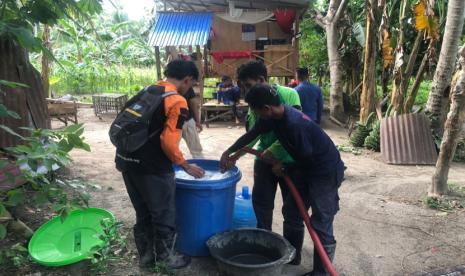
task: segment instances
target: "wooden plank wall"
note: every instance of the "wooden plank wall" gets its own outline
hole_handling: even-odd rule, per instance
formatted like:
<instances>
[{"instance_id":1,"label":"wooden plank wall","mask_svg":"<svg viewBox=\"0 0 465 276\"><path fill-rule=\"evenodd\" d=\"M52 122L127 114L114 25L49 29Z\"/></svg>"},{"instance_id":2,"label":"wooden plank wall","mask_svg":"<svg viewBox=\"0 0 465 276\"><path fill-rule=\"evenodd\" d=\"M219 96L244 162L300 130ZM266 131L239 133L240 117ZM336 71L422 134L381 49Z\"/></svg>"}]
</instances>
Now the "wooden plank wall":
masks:
<instances>
[{"instance_id":1,"label":"wooden plank wall","mask_svg":"<svg viewBox=\"0 0 465 276\"><path fill-rule=\"evenodd\" d=\"M215 15L212 20L212 28L215 33L215 37L211 43L211 50L223 52L228 51L245 51L249 50L251 51L255 50L256 41L242 41L242 24L229 22L222 19ZM286 39L289 44L291 44L292 36L283 32L277 24L276 22L262 22L255 25L256 27L256 39L263 37L270 39ZM214 59L210 57L211 61L211 68L213 72L212 76L220 76L224 75L235 76L236 68L240 65L249 61L250 59L245 58L241 59L227 59L221 64L216 63ZM270 75L276 75L273 71ZM283 70L279 70L278 75Z\"/></svg>"}]
</instances>

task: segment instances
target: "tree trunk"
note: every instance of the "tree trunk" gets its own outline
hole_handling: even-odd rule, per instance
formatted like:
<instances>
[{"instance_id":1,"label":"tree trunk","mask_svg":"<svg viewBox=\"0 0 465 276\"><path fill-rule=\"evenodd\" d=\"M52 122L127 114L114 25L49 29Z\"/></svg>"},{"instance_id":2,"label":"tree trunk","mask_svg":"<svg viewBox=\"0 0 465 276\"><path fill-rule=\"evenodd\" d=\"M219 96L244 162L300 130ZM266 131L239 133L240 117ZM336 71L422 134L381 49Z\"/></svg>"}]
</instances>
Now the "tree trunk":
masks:
<instances>
[{"instance_id":1,"label":"tree trunk","mask_svg":"<svg viewBox=\"0 0 465 276\"><path fill-rule=\"evenodd\" d=\"M402 113L403 104L404 100L404 96L402 93L401 84L404 80L403 81L405 65L404 40L405 36L404 31L406 20L405 16L407 4L408 0L402 0L400 5L400 16L399 21L400 27L398 35L398 40L396 49L395 62L393 73L393 86L392 90L391 97L392 110L397 114Z\"/></svg>"},{"instance_id":2,"label":"tree trunk","mask_svg":"<svg viewBox=\"0 0 465 276\"><path fill-rule=\"evenodd\" d=\"M403 97L404 99L407 92L414 67L422 41L423 41L424 33L426 33L422 30L423 31L418 32L415 42L406 67L405 70L404 75L402 79L400 87L402 95L402 99ZM406 110L404 110L404 112L409 112Z\"/></svg>"},{"instance_id":3,"label":"tree trunk","mask_svg":"<svg viewBox=\"0 0 465 276\"><path fill-rule=\"evenodd\" d=\"M443 138L441 145L440 152L436 166L436 170L432 179L432 184L429 195L432 196L438 196L447 194L448 190L447 180L451 161L452 161L461 131L462 127L465 122L465 45L461 50L461 63L462 67L456 84L452 92L451 98L452 102L450 111L447 117Z\"/></svg>"},{"instance_id":4,"label":"tree trunk","mask_svg":"<svg viewBox=\"0 0 465 276\"><path fill-rule=\"evenodd\" d=\"M338 23L341 16L345 9L347 4L347 0L331 0L330 3L328 13L326 18L325 27L327 35L327 42L330 76L330 115L343 123L346 122L346 116L344 112L343 97L343 74L341 57L338 50L339 40L339 34Z\"/></svg>"},{"instance_id":5,"label":"tree trunk","mask_svg":"<svg viewBox=\"0 0 465 276\"><path fill-rule=\"evenodd\" d=\"M157 79L157 80L161 80L162 79L162 75L161 62L160 51L159 46L155 46L155 51L156 67L157 73L156 71Z\"/></svg>"},{"instance_id":6,"label":"tree trunk","mask_svg":"<svg viewBox=\"0 0 465 276\"><path fill-rule=\"evenodd\" d=\"M404 111L406 112L410 112L413 107L420 85L423 80L426 67L428 60L428 53L425 53L420 66L417 72L417 74L410 93L407 99L404 107Z\"/></svg>"},{"instance_id":7,"label":"tree trunk","mask_svg":"<svg viewBox=\"0 0 465 276\"><path fill-rule=\"evenodd\" d=\"M376 38L376 24L374 16L376 13L377 2L372 0L366 0L367 18L366 35L364 59L363 80L362 92L360 102L360 122L365 123L370 113L374 111L375 109L376 81L376 47L377 43Z\"/></svg>"},{"instance_id":8,"label":"tree trunk","mask_svg":"<svg viewBox=\"0 0 465 276\"><path fill-rule=\"evenodd\" d=\"M437 134L438 129L441 127L438 118L440 117L442 102L444 98L444 94L451 82L452 75L456 62L456 56L459 42L462 32L464 20L465 1L461 0L449 0L448 5L446 24L440 55L436 70L434 76L431 90L426 107L426 111L431 118L433 131L434 129Z\"/></svg>"},{"instance_id":9,"label":"tree trunk","mask_svg":"<svg viewBox=\"0 0 465 276\"><path fill-rule=\"evenodd\" d=\"M0 101L10 110L14 111L20 115L22 119L0 118L0 124L3 124L13 129L23 135L27 135L28 132L18 127L50 128L50 122L44 95L45 95L40 74L32 65L29 61L29 56L26 50L20 46L17 42L8 37L0 37L0 79L10 81L26 84L28 88L17 88L1 87L7 93L0 93ZM20 141L17 137L5 133L4 131L0 130L0 148L17 145Z\"/></svg>"},{"instance_id":10,"label":"tree trunk","mask_svg":"<svg viewBox=\"0 0 465 276\"><path fill-rule=\"evenodd\" d=\"M41 70L41 75L45 94L44 97L50 97L51 99L51 95L49 85L50 62L48 57L46 53L42 53ZM48 25L44 25L43 36L43 38L42 36L44 46L46 49L51 50L50 37L50 28Z\"/></svg>"}]
</instances>

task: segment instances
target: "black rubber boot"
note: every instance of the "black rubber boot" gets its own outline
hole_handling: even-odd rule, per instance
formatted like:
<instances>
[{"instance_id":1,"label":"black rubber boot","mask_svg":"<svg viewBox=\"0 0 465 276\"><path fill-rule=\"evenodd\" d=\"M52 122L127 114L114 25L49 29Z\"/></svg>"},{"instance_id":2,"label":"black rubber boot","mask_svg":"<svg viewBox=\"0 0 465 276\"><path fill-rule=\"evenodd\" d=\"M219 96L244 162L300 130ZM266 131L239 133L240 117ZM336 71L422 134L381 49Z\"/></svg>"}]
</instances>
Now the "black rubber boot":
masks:
<instances>
[{"instance_id":1,"label":"black rubber boot","mask_svg":"<svg viewBox=\"0 0 465 276\"><path fill-rule=\"evenodd\" d=\"M190 257L179 252L175 249L176 235L177 234L161 235L157 234L155 248L156 246L156 261L164 263L169 269L178 269L186 267L192 262Z\"/></svg>"},{"instance_id":2,"label":"black rubber boot","mask_svg":"<svg viewBox=\"0 0 465 276\"><path fill-rule=\"evenodd\" d=\"M290 243L295 249L296 251L295 258L288 264L293 265L300 265L301 263L301 254L304 238L304 228L302 227L297 228L288 225L284 225L283 230L283 235Z\"/></svg>"},{"instance_id":3,"label":"black rubber boot","mask_svg":"<svg viewBox=\"0 0 465 276\"><path fill-rule=\"evenodd\" d=\"M313 264L313 271L309 272L301 276L325 276L329 275L329 274L325 268L323 263L316 250L314 250L314 255L313 259L314 263ZM335 254L336 248L336 243L328 245L323 245L324 249L328 256L331 261L332 262L333 262Z\"/></svg>"},{"instance_id":4,"label":"black rubber boot","mask_svg":"<svg viewBox=\"0 0 465 276\"><path fill-rule=\"evenodd\" d=\"M145 231L137 229L137 227L134 227L134 237L136 246L139 256L139 266L142 268L149 268L155 266L155 255L153 250L154 246L153 235L148 233Z\"/></svg>"}]
</instances>

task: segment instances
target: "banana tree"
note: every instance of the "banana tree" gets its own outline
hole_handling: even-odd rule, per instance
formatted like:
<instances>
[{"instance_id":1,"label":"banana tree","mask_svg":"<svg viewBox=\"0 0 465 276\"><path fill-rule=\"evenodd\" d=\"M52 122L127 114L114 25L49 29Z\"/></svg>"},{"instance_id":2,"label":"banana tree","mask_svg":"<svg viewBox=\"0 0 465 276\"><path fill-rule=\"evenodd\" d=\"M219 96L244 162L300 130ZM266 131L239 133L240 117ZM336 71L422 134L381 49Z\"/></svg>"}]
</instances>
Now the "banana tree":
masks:
<instances>
[{"instance_id":1,"label":"banana tree","mask_svg":"<svg viewBox=\"0 0 465 276\"><path fill-rule=\"evenodd\" d=\"M376 82L376 54L377 38L376 33L377 25L376 21L378 10L384 8L378 4L384 5L383 1L378 2L377 0L366 0L366 37L364 59L363 81L361 98L360 103L360 120L362 123L366 123L366 121L375 108Z\"/></svg>"}]
</instances>

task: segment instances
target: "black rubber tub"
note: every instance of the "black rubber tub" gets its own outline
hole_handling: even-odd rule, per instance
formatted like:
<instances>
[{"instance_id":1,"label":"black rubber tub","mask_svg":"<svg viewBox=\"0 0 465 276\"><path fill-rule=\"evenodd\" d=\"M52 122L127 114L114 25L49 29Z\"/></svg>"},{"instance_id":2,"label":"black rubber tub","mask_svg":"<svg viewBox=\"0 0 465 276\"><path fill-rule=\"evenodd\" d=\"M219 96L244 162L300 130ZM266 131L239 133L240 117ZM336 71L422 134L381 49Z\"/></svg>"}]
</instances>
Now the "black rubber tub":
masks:
<instances>
[{"instance_id":1,"label":"black rubber tub","mask_svg":"<svg viewBox=\"0 0 465 276\"><path fill-rule=\"evenodd\" d=\"M288 241L278 234L266 230L258 229L244 228L218 234L210 238L207 242L207 246L213 258L217 261L221 275L236 276L275 276L282 275L283 266L291 261L295 255L295 249Z\"/></svg>"}]
</instances>

